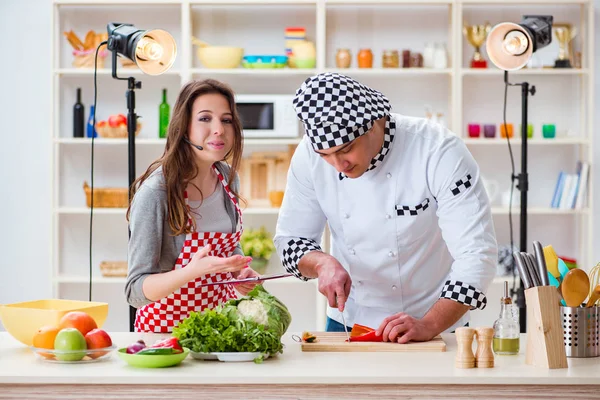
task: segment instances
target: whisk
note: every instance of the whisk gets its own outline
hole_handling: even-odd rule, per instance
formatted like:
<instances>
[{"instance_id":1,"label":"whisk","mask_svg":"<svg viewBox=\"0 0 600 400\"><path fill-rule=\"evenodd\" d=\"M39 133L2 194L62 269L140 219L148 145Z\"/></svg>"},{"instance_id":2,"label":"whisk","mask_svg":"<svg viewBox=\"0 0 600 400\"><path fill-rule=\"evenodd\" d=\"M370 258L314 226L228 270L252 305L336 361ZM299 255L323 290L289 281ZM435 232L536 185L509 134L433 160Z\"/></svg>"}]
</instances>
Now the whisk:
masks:
<instances>
[{"instance_id":1,"label":"whisk","mask_svg":"<svg viewBox=\"0 0 600 400\"><path fill-rule=\"evenodd\" d=\"M588 273L590 280L590 291L589 295L591 296L593 291L600 281L600 262L590 269L589 274Z\"/></svg>"}]
</instances>

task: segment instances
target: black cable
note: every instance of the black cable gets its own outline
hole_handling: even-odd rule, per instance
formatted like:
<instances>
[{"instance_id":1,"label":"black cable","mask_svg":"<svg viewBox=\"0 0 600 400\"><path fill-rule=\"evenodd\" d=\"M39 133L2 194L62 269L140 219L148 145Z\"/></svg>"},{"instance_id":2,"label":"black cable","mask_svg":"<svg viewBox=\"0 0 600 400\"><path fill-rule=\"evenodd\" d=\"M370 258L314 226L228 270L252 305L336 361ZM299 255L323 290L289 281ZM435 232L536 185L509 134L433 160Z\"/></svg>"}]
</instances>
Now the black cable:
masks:
<instances>
[{"instance_id":1,"label":"black cable","mask_svg":"<svg viewBox=\"0 0 600 400\"><path fill-rule=\"evenodd\" d=\"M506 71L505 74L504 103L503 106L503 118L504 130L507 142L511 163L510 197L509 200L508 213L509 223L510 249L511 269L513 280L511 291L512 294L516 293L515 289L516 287L516 267L513 253L514 243L512 217L512 206L515 175L515 170L513 153L507 128L506 116L508 87L511 85L508 82L508 74Z\"/></svg>"},{"instance_id":2,"label":"black cable","mask_svg":"<svg viewBox=\"0 0 600 400\"><path fill-rule=\"evenodd\" d=\"M94 97L93 106L94 110L92 114L91 154L91 186L90 191L91 195L90 204L90 215L89 238L89 301L92 302L92 275L93 271L92 258L92 236L93 228L94 184L94 136L96 121L96 112L97 90L97 58L100 47L108 43L105 41L98 45L95 53L94 66Z\"/></svg>"}]
</instances>

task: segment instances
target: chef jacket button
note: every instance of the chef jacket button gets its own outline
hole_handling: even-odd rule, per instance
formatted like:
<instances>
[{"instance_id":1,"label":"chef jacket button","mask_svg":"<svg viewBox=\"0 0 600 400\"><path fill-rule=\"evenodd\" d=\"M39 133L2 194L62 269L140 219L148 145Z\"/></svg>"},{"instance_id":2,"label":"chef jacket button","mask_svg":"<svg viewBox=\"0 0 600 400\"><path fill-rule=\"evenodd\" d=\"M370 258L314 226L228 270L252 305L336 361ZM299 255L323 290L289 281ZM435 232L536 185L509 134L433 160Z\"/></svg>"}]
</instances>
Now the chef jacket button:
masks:
<instances>
[{"instance_id":1,"label":"chef jacket button","mask_svg":"<svg viewBox=\"0 0 600 400\"><path fill-rule=\"evenodd\" d=\"M355 250L353 249L349 249L349 253L352 255L355 255Z\"/></svg>"},{"instance_id":2,"label":"chef jacket button","mask_svg":"<svg viewBox=\"0 0 600 400\"><path fill-rule=\"evenodd\" d=\"M397 288L397 286L396 285L392 285L391 289L392 288L394 290L398 289Z\"/></svg>"},{"instance_id":3,"label":"chef jacket button","mask_svg":"<svg viewBox=\"0 0 600 400\"><path fill-rule=\"evenodd\" d=\"M392 174L391 173L387 173L386 176L387 178L391 178L392 176Z\"/></svg>"},{"instance_id":4,"label":"chef jacket button","mask_svg":"<svg viewBox=\"0 0 600 400\"><path fill-rule=\"evenodd\" d=\"M343 216L345 219L349 218L349 215L348 214L344 214Z\"/></svg>"},{"instance_id":5,"label":"chef jacket button","mask_svg":"<svg viewBox=\"0 0 600 400\"><path fill-rule=\"evenodd\" d=\"M391 219L391 215L389 214L387 214L386 217L386 219Z\"/></svg>"},{"instance_id":6,"label":"chef jacket button","mask_svg":"<svg viewBox=\"0 0 600 400\"><path fill-rule=\"evenodd\" d=\"M395 255L393 251L390 251L388 254L389 257L394 257L394 255Z\"/></svg>"}]
</instances>

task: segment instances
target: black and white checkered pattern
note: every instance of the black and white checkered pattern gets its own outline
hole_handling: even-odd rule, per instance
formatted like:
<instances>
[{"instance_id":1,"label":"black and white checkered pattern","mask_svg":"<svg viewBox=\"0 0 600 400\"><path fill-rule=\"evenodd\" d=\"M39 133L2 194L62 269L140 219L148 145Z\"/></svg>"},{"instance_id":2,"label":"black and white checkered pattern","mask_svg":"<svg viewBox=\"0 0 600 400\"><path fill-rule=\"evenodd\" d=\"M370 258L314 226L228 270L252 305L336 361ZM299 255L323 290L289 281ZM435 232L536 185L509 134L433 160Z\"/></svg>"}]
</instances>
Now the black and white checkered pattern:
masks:
<instances>
[{"instance_id":1,"label":"black and white checkered pattern","mask_svg":"<svg viewBox=\"0 0 600 400\"><path fill-rule=\"evenodd\" d=\"M487 299L485 295L474 287L460 281L453 281L447 280L444 286L440 297L450 299L466 305L470 306L471 310L479 309L483 310L487 304Z\"/></svg>"},{"instance_id":2,"label":"black and white checkered pattern","mask_svg":"<svg viewBox=\"0 0 600 400\"><path fill-rule=\"evenodd\" d=\"M375 157L371 160L369 168L365 171L367 172L372 170L382 163L386 155L389 151L395 135L395 122L390 115L386 122L384 133L384 141L381 149ZM339 173L339 179L342 180L347 177L344 173Z\"/></svg>"},{"instance_id":3,"label":"black and white checkered pattern","mask_svg":"<svg viewBox=\"0 0 600 400\"><path fill-rule=\"evenodd\" d=\"M293 239L289 241L283 251L282 263L286 271L303 280L307 281L309 279L303 276L302 276L298 268L298 264L303 256L310 251L322 251L319 245L313 240L299 237L300 238Z\"/></svg>"},{"instance_id":4,"label":"black and white checkered pattern","mask_svg":"<svg viewBox=\"0 0 600 400\"><path fill-rule=\"evenodd\" d=\"M471 174L467 174L467 175L453 184L450 188L451 192L455 196L463 192L472 186L472 178Z\"/></svg>"},{"instance_id":5,"label":"black and white checkered pattern","mask_svg":"<svg viewBox=\"0 0 600 400\"><path fill-rule=\"evenodd\" d=\"M424 211L428 209L430 201L428 197L416 206L409 206L395 205L397 216L415 216Z\"/></svg>"},{"instance_id":6,"label":"black and white checkered pattern","mask_svg":"<svg viewBox=\"0 0 600 400\"><path fill-rule=\"evenodd\" d=\"M389 101L383 94L364 85L347 76L328 72L316 75L307 79L296 92L293 104L297 116L304 124L306 133L309 138L314 149L321 150L345 144L364 134L372 127L375 120L382 118L388 114L391 107Z\"/></svg>"}]
</instances>

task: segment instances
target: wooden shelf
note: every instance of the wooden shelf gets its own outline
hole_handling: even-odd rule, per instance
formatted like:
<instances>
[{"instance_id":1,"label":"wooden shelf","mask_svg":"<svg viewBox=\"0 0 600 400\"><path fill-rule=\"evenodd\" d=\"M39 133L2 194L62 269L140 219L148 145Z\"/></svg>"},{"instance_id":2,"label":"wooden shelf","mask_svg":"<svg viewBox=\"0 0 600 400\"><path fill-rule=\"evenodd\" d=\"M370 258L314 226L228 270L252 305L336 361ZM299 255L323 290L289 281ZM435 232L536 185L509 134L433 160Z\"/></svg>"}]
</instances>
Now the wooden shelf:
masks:
<instances>
[{"instance_id":1,"label":"wooden shelf","mask_svg":"<svg viewBox=\"0 0 600 400\"><path fill-rule=\"evenodd\" d=\"M244 139L244 146L265 146L288 145L295 145L299 144L302 138L298 137L299 138L280 138L268 139L248 138ZM70 145L91 145L92 138L55 138L54 142L59 144ZM127 145L129 140L125 138L94 138L94 145ZM154 138L136 138L135 143L138 145L153 145L164 146L166 143L166 139Z\"/></svg>"},{"instance_id":2,"label":"wooden shelf","mask_svg":"<svg viewBox=\"0 0 600 400\"><path fill-rule=\"evenodd\" d=\"M263 69L239 68L223 69L194 68L189 71L195 75L248 75L253 76L262 75L271 77L274 76L284 76L297 75L310 76L317 73L316 69L283 68Z\"/></svg>"},{"instance_id":3,"label":"wooden shelf","mask_svg":"<svg viewBox=\"0 0 600 400\"><path fill-rule=\"evenodd\" d=\"M67 77L88 76L94 76L94 68L63 68L61 69L55 69L53 74ZM118 76L121 77L134 75L135 76L147 76L141 70L137 69L129 69L119 68L117 71ZM162 76L180 76L180 71L176 69L171 69L160 75L154 76L153 75L153 79ZM97 76L107 76L112 78L112 69L102 68L96 71Z\"/></svg>"},{"instance_id":4,"label":"wooden shelf","mask_svg":"<svg viewBox=\"0 0 600 400\"><path fill-rule=\"evenodd\" d=\"M527 144L532 145L556 146L559 145L588 145L591 143L588 139L576 137L570 138L560 138L548 139L538 138L528 139ZM506 138L487 138L482 137L478 138L463 138L463 141L469 146L506 146L507 142ZM521 145L521 138L512 138L510 141L511 145Z\"/></svg>"},{"instance_id":5,"label":"wooden shelf","mask_svg":"<svg viewBox=\"0 0 600 400\"><path fill-rule=\"evenodd\" d=\"M559 209L547 207L528 207L527 211L528 215L576 215L589 214L589 209ZM492 214L497 215L508 215L509 210L508 207L492 207ZM512 210L512 215L517 217L520 213L520 209L518 205L513 205Z\"/></svg>"},{"instance_id":6,"label":"wooden shelf","mask_svg":"<svg viewBox=\"0 0 600 400\"><path fill-rule=\"evenodd\" d=\"M55 278L56 283L82 283L89 284L89 278L90 277L86 276L60 275ZM92 276L92 284L123 284L127 281L125 277L104 277L102 276L98 277Z\"/></svg>"},{"instance_id":7,"label":"wooden shelf","mask_svg":"<svg viewBox=\"0 0 600 400\"><path fill-rule=\"evenodd\" d=\"M558 75L558 76L567 75L571 76L578 75L589 75L589 69L580 69L572 68L568 69L542 68L533 68L531 69L523 69L509 72L509 76L516 75L549 75L553 76ZM461 71L461 75L466 76L502 76L505 72L496 68L480 69L473 69L463 68Z\"/></svg>"}]
</instances>

